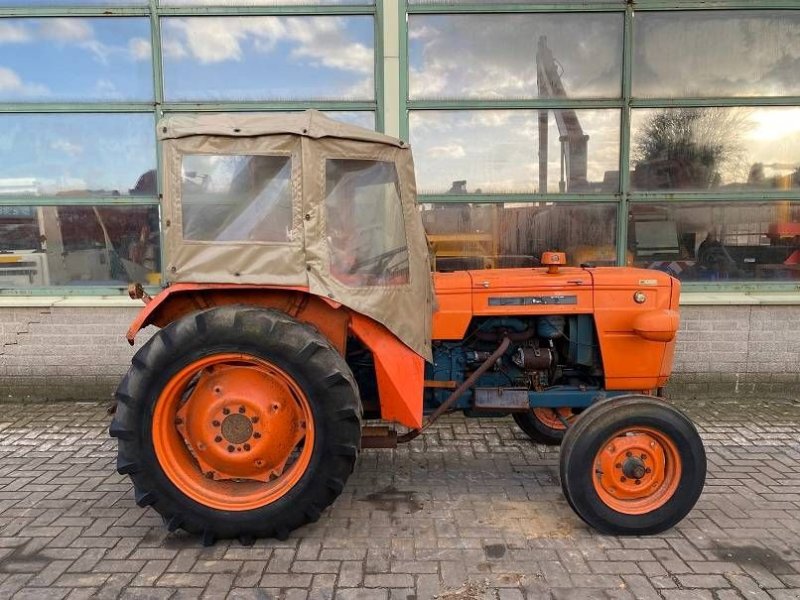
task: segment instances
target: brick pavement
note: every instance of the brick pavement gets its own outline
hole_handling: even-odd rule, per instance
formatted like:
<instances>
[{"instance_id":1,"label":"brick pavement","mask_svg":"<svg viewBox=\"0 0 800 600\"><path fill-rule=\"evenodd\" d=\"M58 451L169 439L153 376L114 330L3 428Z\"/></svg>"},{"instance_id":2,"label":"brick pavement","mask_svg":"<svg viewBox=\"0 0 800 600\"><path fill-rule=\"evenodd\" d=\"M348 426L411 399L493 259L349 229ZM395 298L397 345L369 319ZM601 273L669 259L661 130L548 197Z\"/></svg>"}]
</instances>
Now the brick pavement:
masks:
<instances>
[{"instance_id":1,"label":"brick pavement","mask_svg":"<svg viewBox=\"0 0 800 600\"><path fill-rule=\"evenodd\" d=\"M697 421L708 447L710 472L706 490L694 512L676 529L648 539L601 536L587 529L569 509L558 486L557 451L529 443L510 420L470 420L451 416L406 449L365 451L341 498L314 524L295 532L287 541L261 540L249 549L228 541L204 549L194 537L166 533L157 514L134 505L129 480L114 472L115 442L106 437L107 418L103 403L3 404L0 420L0 598L256 598L427 599L618 598L669 599L800 598L800 403L787 399L741 400L681 401Z\"/></svg>"}]
</instances>

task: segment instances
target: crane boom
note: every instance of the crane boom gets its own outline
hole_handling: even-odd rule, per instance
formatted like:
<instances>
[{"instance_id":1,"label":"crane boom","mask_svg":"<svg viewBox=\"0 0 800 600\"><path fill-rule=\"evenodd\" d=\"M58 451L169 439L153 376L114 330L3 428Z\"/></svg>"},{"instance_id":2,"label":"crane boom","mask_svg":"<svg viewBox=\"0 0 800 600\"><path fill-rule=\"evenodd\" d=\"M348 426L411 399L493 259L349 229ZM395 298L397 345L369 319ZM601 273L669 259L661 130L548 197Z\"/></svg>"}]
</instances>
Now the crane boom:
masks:
<instances>
[{"instance_id":1,"label":"crane boom","mask_svg":"<svg viewBox=\"0 0 800 600\"><path fill-rule=\"evenodd\" d=\"M552 109L559 132L559 140L561 144L561 179L559 183L559 192L578 191L587 187L587 153L589 136L584 133L576 113L573 109ZM536 58L537 68L537 84L539 97L550 98L566 98L567 94L561 78L558 66L547 44L546 36L539 36ZM547 192L547 169L549 116L547 109L541 109L538 116L539 136L539 192L543 193Z\"/></svg>"}]
</instances>

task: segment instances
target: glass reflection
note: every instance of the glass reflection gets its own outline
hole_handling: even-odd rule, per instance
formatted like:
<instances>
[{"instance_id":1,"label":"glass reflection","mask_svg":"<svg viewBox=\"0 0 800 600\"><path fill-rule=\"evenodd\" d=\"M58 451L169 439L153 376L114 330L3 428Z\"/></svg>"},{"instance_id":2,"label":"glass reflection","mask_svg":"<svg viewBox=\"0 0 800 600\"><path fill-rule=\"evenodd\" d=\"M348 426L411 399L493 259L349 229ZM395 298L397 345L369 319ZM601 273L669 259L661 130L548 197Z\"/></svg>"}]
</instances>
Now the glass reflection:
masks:
<instances>
[{"instance_id":1,"label":"glass reflection","mask_svg":"<svg viewBox=\"0 0 800 600\"><path fill-rule=\"evenodd\" d=\"M632 114L632 163L631 183L634 190L732 190L741 191L796 188L800 186L800 108L768 107L742 107L730 108L711 107L644 110L635 110Z\"/></svg>"},{"instance_id":2,"label":"glass reflection","mask_svg":"<svg viewBox=\"0 0 800 600\"><path fill-rule=\"evenodd\" d=\"M13 18L0 20L0 101L75 101L150 100L153 96L152 64L149 20L142 18L54 18L20 19Z\"/></svg>"},{"instance_id":3,"label":"glass reflection","mask_svg":"<svg viewBox=\"0 0 800 600\"><path fill-rule=\"evenodd\" d=\"M154 285L160 283L160 262L158 208L154 206L15 206L0 208L0 250L3 254L3 260L0 264L0 288L18 288L69 285L89 285L122 286L132 282Z\"/></svg>"},{"instance_id":4,"label":"glass reflection","mask_svg":"<svg viewBox=\"0 0 800 600\"><path fill-rule=\"evenodd\" d=\"M451 271L465 269L537 266L542 252L553 250L566 252L570 264L589 262L598 266L614 265L616 261L616 207L611 204L537 203L521 204L428 204L422 206L423 221L438 271Z\"/></svg>"},{"instance_id":5,"label":"glass reflection","mask_svg":"<svg viewBox=\"0 0 800 600\"><path fill-rule=\"evenodd\" d=\"M641 12L637 14L634 31L633 94L640 97L774 96L800 94L800 20L800 11L748 11Z\"/></svg>"},{"instance_id":6,"label":"glass reflection","mask_svg":"<svg viewBox=\"0 0 800 600\"><path fill-rule=\"evenodd\" d=\"M367 0L160 0L160 6L260 6L296 6L319 5L335 5L339 4L356 5L365 5L374 4L374 2Z\"/></svg>"},{"instance_id":7,"label":"glass reflection","mask_svg":"<svg viewBox=\"0 0 800 600\"><path fill-rule=\"evenodd\" d=\"M409 15L409 84L411 99L470 98L507 98L566 97L576 98L595 97L619 97L621 92L622 33L623 19L621 13L574 13L570 14Z\"/></svg>"},{"instance_id":8,"label":"glass reflection","mask_svg":"<svg viewBox=\"0 0 800 600\"><path fill-rule=\"evenodd\" d=\"M800 203L780 202L766 203L696 203L632 204L630 210L628 247L637 266L665 271L684 281L769 280L800 280Z\"/></svg>"},{"instance_id":9,"label":"glass reflection","mask_svg":"<svg viewBox=\"0 0 800 600\"><path fill-rule=\"evenodd\" d=\"M162 19L163 54L166 97L172 101L326 99L351 100L370 100L374 98L374 25L372 16L339 16L299 17L267 16L263 17L195 17Z\"/></svg>"},{"instance_id":10,"label":"glass reflection","mask_svg":"<svg viewBox=\"0 0 800 600\"><path fill-rule=\"evenodd\" d=\"M0 115L0 195L15 196L80 196L155 195L155 158L154 119L152 114L31 114L27 115Z\"/></svg>"},{"instance_id":11,"label":"glass reflection","mask_svg":"<svg viewBox=\"0 0 800 600\"><path fill-rule=\"evenodd\" d=\"M421 193L502 193L617 192L619 185L618 169L620 113L617 109L605 110L549 110L412 111L410 115L410 139L415 152L417 181Z\"/></svg>"}]
</instances>

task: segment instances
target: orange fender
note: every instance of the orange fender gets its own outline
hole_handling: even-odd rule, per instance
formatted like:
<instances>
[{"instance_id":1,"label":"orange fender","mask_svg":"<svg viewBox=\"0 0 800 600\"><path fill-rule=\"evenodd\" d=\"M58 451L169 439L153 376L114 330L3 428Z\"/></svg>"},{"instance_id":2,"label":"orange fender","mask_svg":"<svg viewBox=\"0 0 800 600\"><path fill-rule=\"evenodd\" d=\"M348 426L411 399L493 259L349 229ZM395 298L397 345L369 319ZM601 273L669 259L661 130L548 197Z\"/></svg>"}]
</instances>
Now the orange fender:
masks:
<instances>
[{"instance_id":1,"label":"orange fender","mask_svg":"<svg viewBox=\"0 0 800 600\"><path fill-rule=\"evenodd\" d=\"M424 359L400 341L382 325L371 319L352 312L350 326L352 332L373 352L382 418L389 421L393 421L414 429L422 427L423 407Z\"/></svg>"},{"instance_id":2,"label":"orange fender","mask_svg":"<svg viewBox=\"0 0 800 600\"><path fill-rule=\"evenodd\" d=\"M306 288L226 284L203 284L181 283L170 286L148 301L131 324L126 337L132 345L139 330L151 324L161 328L193 311L234 303L274 308L302 321L313 324L344 355L348 330L373 352L382 418L412 428L422 427L424 359L404 344L382 325L365 316L358 314L327 298L309 294Z\"/></svg>"}]
</instances>

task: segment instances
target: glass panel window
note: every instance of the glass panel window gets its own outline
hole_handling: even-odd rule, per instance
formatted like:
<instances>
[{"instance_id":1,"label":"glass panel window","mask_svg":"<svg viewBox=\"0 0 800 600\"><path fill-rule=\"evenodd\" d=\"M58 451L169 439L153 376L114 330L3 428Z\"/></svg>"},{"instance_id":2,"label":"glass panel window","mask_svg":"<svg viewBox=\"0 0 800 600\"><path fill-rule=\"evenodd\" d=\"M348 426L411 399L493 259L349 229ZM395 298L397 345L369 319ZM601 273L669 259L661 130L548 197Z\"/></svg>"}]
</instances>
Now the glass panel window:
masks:
<instances>
[{"instance_id":1,"label":"glass panel window","mask_svg":"<svg viewBox=\"0 0 800 600\"><path fill-rule=\"evenodd\" d=\"M158 206L99 206L24 206L0 207L0 288L18 288L66 285L73 286L125 286L131 282L157 285L160 281L160 260Z\"/></svg>"},{"instance_id":2,"label":"glass panel window","mask_svg":"<svg viewBox=\"0 0 800 600\"><path fill-rule=\"evenodd\" d=\"M330 267L332 275L347 285L354 287L406 284L409 280L409 259L398 177L394 163L364 160L329 159L326 163L326 187L325 206L327 237L330 253Z\"/></svg>"},{"instance_id":3,"label":"glass panel window","mask_svg":"<svg viewBox=\"0 0 800 600\"><path fill-rule=\"evenodd\" d=\"M641 97L775 96L800 94L800 20L800 11L749 11L732 11L642 12L636 16L633 70L633 95Z\"/></svg>"},{"instance_id":4,"label":"glass panel window","mask_svg":"<svg viewBox=\"0 0 800 600\"><path fill-rule=\"evenodd\" d=\"M155 195L155 160L154 118L152 114L0 114L0 195L13 196L82 196Z\"/></svg>"},{"instance_id":5,"label":"glass panel window","mask_svg":"<svg viewBox=\"0 0 800 600\"><path fill-rule=\"evenodd\" d=\"M144 101L153 99L153 84L149 19L143 18L32 18L28 19L3 19L0 23L0 101Z\"/></svg>"},{"instance_id":6,"label":"glass panel window","mask_svg":"<svg viewBox=\"0 0 800 600\"><path fill-rule=\"evenodd\" d=\"M486 4L515 4L523 6L531 4L554 4L553 0L535 0L531 1L515 0L421 0L409 0L408 4L413 5L443 5ZM624 6L627 0L558 0L559 3L568 5L571 4L589 4L598 3L611 4L615 3Z\"/></svg>"},{"instance_id":7,"label":"glass panel window","mask_svg":"<svg viewBox=\"0 0 800 600\"><path fill-rule=\"evenodd\" d=\"M616 264L616 206L612 204L535 203L479 204L423 204L423 221L438 271L451 271L465 269L537 266L542 251L565 251L570 265L588 262L600 266Z\"/></svg>"},{"instance_id":8,"label":"glass panel window","mask_svg":"<svg viewBox=\"0 0 800 600\"><path fill-rule=\"evenodd\" d=\"M370 100L374 98L374 21L372 16L298 16L251 16L247 17L187 17L162 19L163 54L166 97L173 101L229 100L233 101L305 99Z\"/></svg>"},{"instance_id":9,"label":"glass panel window","mask_svg":"<svg viewBox=\"0 0 800 600\"><path fill-rule=\"evenodd\" d=\"M414 111L410 113L410 137L415 152L417 175L420 193L502 193L617 192L619 185L618 171L620 114L618 110L571 110L541 110Z\"/></svg>"},{"instance_id":10,"label":"glass panel window","mask_svg":"<svg viewBox=\"0 0 800 600\"><path fill-rule=\"evenodd\" d=\"M292 210L291 158L287 156L205 155L185 155L182 164L181 200L184 240L224 242L287 242L291 240Z\"/></svg>"},{"instance_id":11,"label":"glass panel window","mask_svg":"<svg viewBox=\"0 0 800 600\"><path fill-rule=\"evenodd\" d=\"M800 282L800 203L779 201L775 202L695 203L631 204L628 247L637 266L665 271L684 281L736 281L740 280Z\"/></svg>"},{"instance_id":12,"label":"glass panel window","mask_svg":"<svg viewBox=\"0 0 800 600\"><path fill-rule=\"evenodd\" d=\"M623 20L621 13L551 14L427 15L409 15L409 89L411 99L472 98L486 99L620 97L621 79Z\"/></svg>"},{"instance_id":13,"label":"glass panel window","mask_svg":"<svg viewBox=\"0 0 800 600\"><path fill-rule=\"evenodd\" d=\"M704 108L687 108L634 110L632 114L632 162L631 183L634 190L680 190L749 191L800 188L800 108L768 107Z\"/></svg>"}]
</instances>

